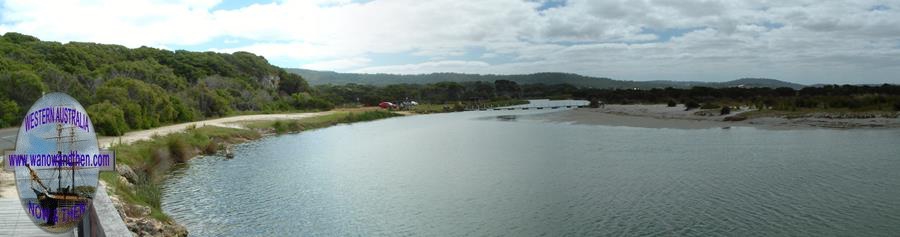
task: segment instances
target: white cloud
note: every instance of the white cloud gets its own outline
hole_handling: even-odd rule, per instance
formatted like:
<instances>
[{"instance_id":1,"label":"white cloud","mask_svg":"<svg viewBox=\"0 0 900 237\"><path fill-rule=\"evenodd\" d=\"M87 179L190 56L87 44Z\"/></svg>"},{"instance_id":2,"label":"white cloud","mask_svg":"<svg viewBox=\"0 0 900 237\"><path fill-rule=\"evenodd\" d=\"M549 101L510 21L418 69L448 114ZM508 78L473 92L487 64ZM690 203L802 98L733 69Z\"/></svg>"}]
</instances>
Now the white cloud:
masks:
<instances>
[{"instance_id":1,"label":"white cloud","mask_svg":"<svg viewBox=\"0 0 900 237\"><path fill-rule=\"evenodd\" d=\"M204 43L211 39L218 30L205 9L216 1L192 2L178 2L160 3L148 1L100 1L85 3L70 1L51 2L10 0L3 2L2 23L7 30L33 34L46 40L67 41L89 41L121 44L132 47L147 45L169 44L186 45Z\"/></svg>"},{"instance_id":2,"label":"white cloud","mask_svg":"<svg viewBox=\"0 0 900 237\"><path fill-rule=\"evenodd\" d=\"M121 44L131 47L146 45L176 48L206 44L212 50L224 52L250 51L281 62L313 62L302 66L319 69L346 71L412 73L446 71L489 73L521 73L539 71L561 71L634 80L668 79L725 80L746 76L765 76L810 83L825 81L858 82L881 82L895 80L900 66L900 2L872 0L822 1L806 0L784 1L666 0L570 0L563 6L538 11L539 2L514 0L470 1L440 0L428 1L406 0L379 0L363 3L346 0L288 0L265 4L256 4L232 10L211 10L220 1L128 1L99 0L85 3L73 1L57 2L6 0L0 12L0 31L16 31L55 41L87 41ZM407 54L431 60L403 62L394 65L371 67L373 54ZM472 47L485 50L482 55L465 56ZM499 58L512 62L490 64L479 60ZM240 44L224 44L222 39L240 39ZM695 29L682 35L673 33L685 29ZM670 32L659 35L650 32ZM851 78L846 75L863 75Z\"/></svg>"},{"instance_id":3,"label":"white cloud","mask_svg":"<svg viewBox=\"0 0 900 237\"><path fill-rule=\"evenodd\" d=\"M356 70L353 72L366 73L381 73L404 74L417 74L435 72L481 72L486 71L485 69L491 65L487 63L479 61L461 61L450 60L446 61L439 61L414 64L395 65L387 66L369 67Z\"/></svg>"}]
</instances>

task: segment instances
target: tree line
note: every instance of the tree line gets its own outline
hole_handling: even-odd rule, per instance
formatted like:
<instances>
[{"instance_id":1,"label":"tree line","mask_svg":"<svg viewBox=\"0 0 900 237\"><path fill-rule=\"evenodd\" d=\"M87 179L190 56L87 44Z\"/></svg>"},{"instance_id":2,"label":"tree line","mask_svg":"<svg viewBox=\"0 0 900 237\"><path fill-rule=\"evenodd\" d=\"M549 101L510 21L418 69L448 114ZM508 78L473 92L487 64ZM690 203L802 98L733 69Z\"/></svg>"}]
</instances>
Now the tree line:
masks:
<instances>
[{"instance_id":1,"label":"tree line","mask_svg":"<svg viewBox=\"0 0 900 237\"><path fill-rule=\"evenodd\" d=\"M695 87L688 89L665 88L661 89L637 90L580 89L573 93L574 97L586 99L597 99L609 103L676 103L705 105L705 104L728 105L736 106L741 105L751 106L760 109L787 110L810 109L845 109L859 111L868 111L872 110L885 111L893 110L900 111L900 85L884 84L879 86L861 85L827 85L819 87L807 87L797 90L788 87L770 88L740 88L736 87L724 88Z\"/></svg>"},{"instance_id":2,"label":"tree line","mask_svg":"<svg viewBox=\"0 0 900 237\"><path fill-rule=\"evenodd\" d=\"M515 99L571 99L594 100L618 104L646 103L669 104L693 104L715 108L722 106L750 106L761 109L787 110L810 109L891 110L900 110L900 86L888 84L878 86L836 85L827 85L819 87L806 87L798 90L788 87L770 88L766 87L752 88L730 87L725 88L695 87L685 89L677 88L631 89L601 89L577 87L569 84L521 84L508 80L498 80L493 83L481 82L442 82L430 84L401 84L382 86L352 84L338 85L315 85L315 91L324 99L334 104L351 104L356 103L373 105L381 101L399 101L407 98L421 102L441 104L452 102L473 102Z\"/></svg>"},{"instance_id":3,"label":"tree line","mask_svg":"<svg viewBox=\"0 0 900 237\"><path fill-rule=\"evenodd\" d=\"M900 110L900 86L888 84L877 86L832 85L794 89L789 87L771 88L708 87L635 89L600 89L561 83L519 83L514 80L474 81L455 82L447 81L424 84L363 85L351 83L340 85L323 84L312 87L300 76L269 64L265 58L246 52L226 53L175 51L145 47L132 49L118 45L76 42L64 43L43 41L31 36L15 33L7 33L0 37L0 127L19 125L26 111L44 92L59 91L71 95L85 106L98 132L104 135L120 135L127 131L240 113L257 113L330 109L337 105L376 105L383 101L415 100L421 103L445 104L539 98L600 100L609 103L677 103L701 105L749 105L764 109L791 110L808 108L866 110ZM553 74L539 74L549 78Z\"/></svg>"}]
</instances>

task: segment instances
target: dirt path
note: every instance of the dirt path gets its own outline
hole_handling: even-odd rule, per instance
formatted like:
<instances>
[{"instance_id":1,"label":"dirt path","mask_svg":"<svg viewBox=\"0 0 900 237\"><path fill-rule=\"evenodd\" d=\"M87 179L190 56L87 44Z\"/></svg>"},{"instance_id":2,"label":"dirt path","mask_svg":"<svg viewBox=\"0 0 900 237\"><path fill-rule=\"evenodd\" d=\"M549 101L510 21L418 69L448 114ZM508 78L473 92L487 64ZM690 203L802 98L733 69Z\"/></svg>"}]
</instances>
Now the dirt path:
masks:
<instances>
[{"instance_id":1,"label":"dirt path","mask_svg":"<svg viewBox=\"0 0 900 237\"><path fill-rule=\"evenodd\" d=\"M183 131L190 127L214 126L236 128L243 128L238 122L255 121L288 120L293 120L325 115L336 112L332 111L310 113L274 114L246 115L229 117L207 120L184 123L166 126L138 131L128 132L121 136L117 137L99 137L98 140L101 148L108 148L114 143L121 143L128 144L142 140L148 140L155 135L163 136L169 134Z\"/></svg>"}]
</instances>

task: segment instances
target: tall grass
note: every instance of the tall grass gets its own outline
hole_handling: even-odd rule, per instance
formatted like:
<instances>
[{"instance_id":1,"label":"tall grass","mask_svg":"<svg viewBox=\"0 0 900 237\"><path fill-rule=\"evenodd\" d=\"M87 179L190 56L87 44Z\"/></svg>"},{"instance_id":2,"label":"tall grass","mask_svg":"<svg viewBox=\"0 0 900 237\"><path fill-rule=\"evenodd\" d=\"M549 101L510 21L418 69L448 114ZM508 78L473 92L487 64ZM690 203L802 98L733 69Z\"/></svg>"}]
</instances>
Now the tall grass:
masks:
<instances>
[{"instance_id":1,"label":"tall grass","mask_svg":"<svg viewBox=\"0 0 900 237\"><path fill-rule=\"evenodd\" d=\"M403 115L383 110L372 110L370 111L355 112L343 111L335 112L328 115L314 117L295 120L264 121L252 123L245 125L250 128L261 129L271 129L276 133L280 134L292 132L296 132L332 126L337 124L346 123L351 123L375 120L399 116Z\"/></svg>"},{"instance_id":2,"label":"tall grass","mask_svg":"<svg viewBox=\"0 0 900 237\"><path fill-rule=\"evenodd\" d=\"M135 142L129 145L116 145L111 148L117 151L116 163L129 165L137 176L132 187L120 183L117 173L101 173L101 179L113 187L116 194L123 198L124 202L151 207L151 216L160 220L168 220L167 216L161 211L161 188L160 183L168 172L175 166L184 163L192 157L198 155L196 151L209 152L216 149L210 147L217 147L218 141L226 141L234 139L254 139L260 137L258 131L208 126L210 127L192 128L184 132L160 136L154 136L151 140Z\"/></svg>"}]
</instances>

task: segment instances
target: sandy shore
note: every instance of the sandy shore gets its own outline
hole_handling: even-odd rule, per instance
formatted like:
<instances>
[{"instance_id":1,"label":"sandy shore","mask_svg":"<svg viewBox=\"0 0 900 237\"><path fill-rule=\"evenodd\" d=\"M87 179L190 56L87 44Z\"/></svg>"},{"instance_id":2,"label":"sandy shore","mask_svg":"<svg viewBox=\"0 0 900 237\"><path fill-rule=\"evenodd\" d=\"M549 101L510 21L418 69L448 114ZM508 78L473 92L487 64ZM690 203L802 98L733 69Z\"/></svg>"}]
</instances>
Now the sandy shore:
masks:
<instances>
[{"instance_id":1,"label":"sandy shore","mask_svg":"<svg viewBox=\"0 0 900 237\"><path fill-rule=\"evenodd\" d=\"M659 105L607 105L603 108L583 108L538 115L535 115L538 119L555 122L569 122L577 124L586 124L651 128L664 128L697 129L735 127L753 127L769 129L795 129L828 128L844 129L855 128L900 128L900 118L885 118L881 117L860 119L855 118L851 119L827 118L827 116L814 116L790 119L782 117L771 117L753 118L741 121L722 121L727 117L751 111L746 108L739 109L728 115L719 115L718 110L697 110L685 111L683 106L670 107L661 104Z\"/></svg>"}]
</instances>

